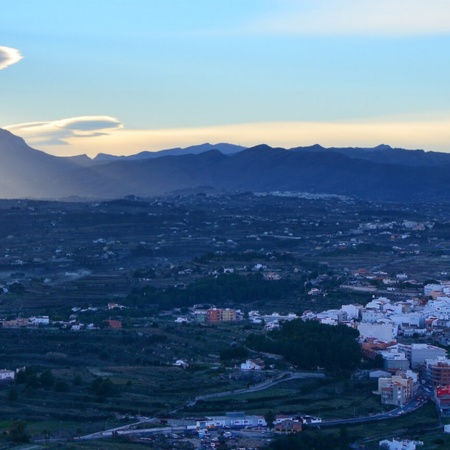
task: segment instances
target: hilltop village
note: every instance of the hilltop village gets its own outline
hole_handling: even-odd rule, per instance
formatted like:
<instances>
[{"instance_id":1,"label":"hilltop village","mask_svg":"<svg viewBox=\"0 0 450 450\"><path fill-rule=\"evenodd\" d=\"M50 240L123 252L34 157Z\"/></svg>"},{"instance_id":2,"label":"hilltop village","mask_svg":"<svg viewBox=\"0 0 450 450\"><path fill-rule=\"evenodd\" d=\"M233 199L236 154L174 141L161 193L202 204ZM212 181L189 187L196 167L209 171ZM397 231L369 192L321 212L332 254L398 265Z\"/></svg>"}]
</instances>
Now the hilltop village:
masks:
<instances>
[{"instance_id":1,"label":"hilltop village","mask_svg":"<svg viewBox=\"0 0 450 450\"><path fill-rule=\"evenodd\" d=\"M0 201L0 337L2 342L0 395L5 405L1 416L7 423L3 441L31 441L47 449L65 443L66 448L136 448L145 444L157 448L308 448L308 439L323 443L323 448L378 448L380 442L393 448L414 448L423 442L443 449L450 441L446 433L450 412L450 206L444 205L371 203L340 196L290 193L224 193L207 190L149 199L130 197L113 201L83 201L57 202L13 200Z\"/></svg>"}]
</instances>

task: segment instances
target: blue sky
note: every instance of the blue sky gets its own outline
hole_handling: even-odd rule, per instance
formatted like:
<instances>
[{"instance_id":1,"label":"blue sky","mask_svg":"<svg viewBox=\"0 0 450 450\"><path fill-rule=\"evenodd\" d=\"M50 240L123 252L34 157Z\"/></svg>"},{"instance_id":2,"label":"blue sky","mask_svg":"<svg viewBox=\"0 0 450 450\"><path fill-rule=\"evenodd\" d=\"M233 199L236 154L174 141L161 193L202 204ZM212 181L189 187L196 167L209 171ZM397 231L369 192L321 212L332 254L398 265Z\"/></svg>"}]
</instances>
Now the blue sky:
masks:
<instances>
[{"instance_id":1,"label":"blue sky","mask_svg":"<svg viewBox=\"0 0 450 450\"><path fill-rule=\"evenodd\" d=\"M394 146L450 152L450 2L446 0L112 0L107 1L2 0L0 39L0 125L23 137L34 147L59 155L109 153L126 154L205 142L229 142L251 146L262 142L287 147L320 143L326 146L371 146L386 142Z\"/></svg>"}]
</instances>

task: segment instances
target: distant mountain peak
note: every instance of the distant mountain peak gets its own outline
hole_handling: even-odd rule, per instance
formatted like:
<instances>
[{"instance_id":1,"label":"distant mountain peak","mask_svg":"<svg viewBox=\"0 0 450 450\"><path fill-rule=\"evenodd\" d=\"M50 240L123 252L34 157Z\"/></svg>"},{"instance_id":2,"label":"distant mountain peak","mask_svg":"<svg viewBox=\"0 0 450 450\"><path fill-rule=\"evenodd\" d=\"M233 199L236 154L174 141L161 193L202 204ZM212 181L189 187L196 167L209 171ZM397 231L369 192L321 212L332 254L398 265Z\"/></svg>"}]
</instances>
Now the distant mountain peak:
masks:
<instances>
[{"instance_id":1,"label":"distant mountain peak","mask_svg":"<svg viewBox=\"0 0 450 450\"><path fill-rule=\"evenodd\" d=\"M327 150L327 149L319 144L313 144L315 145L307 146L303 147L303 149L308 150Z\"/></svg>"},{"instance_id":2,"label":"distant mountain peak","mask_svg":"<svg viewBox=\"0 0 450 450\"><path fill-rule=\"evenodd\" d=\"M252 147L247 150L258 151L267 150L271 150L274 148L266 144L259 144L257 145Z\"/></svg>"},{"instance_id":3,"label":"distant mountain peak","mask_svg":"<svg viewBox=\"0 0 450 450\"><path fill-rule=\"evenodd\" d=\"M381 144L379 145L375 147L374 146L374 150L392 150L392 147L389 145L385 144Z\"/></svg>"},{"instance_id":4,"label":"distant mountain peak","mask_svg":"<svg viewBox=\"0 0 450 450\"><path fill-rule=\"evenodd\" d=\"M246 147L228 143L222 143L212 144L208 142L204 143L183 148L179 147L155 151L144 151L128 156L118 156L100 153L93 160L103 162L122 160L139 160L159 158L165 156L178 156L192 154L198 154L213 150L217 150L223 154L226 155L234 154L246 149Z\"/></svg>"}]
</instances>

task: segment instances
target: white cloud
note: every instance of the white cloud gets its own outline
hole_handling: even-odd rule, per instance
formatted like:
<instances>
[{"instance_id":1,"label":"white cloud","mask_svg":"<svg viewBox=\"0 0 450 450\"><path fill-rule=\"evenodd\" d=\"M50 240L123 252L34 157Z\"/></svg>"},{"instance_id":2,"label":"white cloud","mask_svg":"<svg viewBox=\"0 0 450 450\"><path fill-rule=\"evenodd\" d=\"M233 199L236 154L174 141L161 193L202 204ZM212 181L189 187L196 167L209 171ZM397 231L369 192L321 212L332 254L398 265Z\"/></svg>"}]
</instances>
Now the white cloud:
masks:
<instances>
[{"instance_id":1,"label":"white cloud","mask_svg":"<svg viewBox=\"0 0 450 450\"><path fill-rule=\"evenodd\" d=\"M2 46L0 46L0 70L7 68L7 67L16 63L20 61L23 57L19 51L19 50L13 48Z\"/></svg>"},{"instance_id":2,"label":"white cloud","mask_svg":"<svg viewBox=\"0 0 450 450\"><path fill-rule=\"evenodd\" d=\"M364 35L387 36L429 35L450 34L450 1L446 0L303 0L283 2L286 6L282 12L259 19L248 25L247 31L254 33L271 34L302 35Z\"/></svg>"},{"instance_id":3,"label":"white cloud","mask_svg":"<svg viewBox=\"0 0 450 450\"><path fill-rule=\"evenodd\" d=\"M53 121L24 123L3 127L7 130L22 137L31 145L47 146L52 145L70 145L70 139L77 138L91 138L105 135L109 132L122 128L122 124L118 119L108 116L82 116Z\"/></svg>"}]
</instances>

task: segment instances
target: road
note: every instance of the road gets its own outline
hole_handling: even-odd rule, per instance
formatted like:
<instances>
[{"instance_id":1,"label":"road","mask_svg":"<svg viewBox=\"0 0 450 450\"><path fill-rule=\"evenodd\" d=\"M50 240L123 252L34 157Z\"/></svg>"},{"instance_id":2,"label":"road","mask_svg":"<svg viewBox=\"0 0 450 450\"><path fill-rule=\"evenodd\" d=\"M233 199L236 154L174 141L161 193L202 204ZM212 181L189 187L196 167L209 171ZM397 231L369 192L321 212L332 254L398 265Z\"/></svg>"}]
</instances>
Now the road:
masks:
<instances>
[{"instance_id":1,"label":"road","mask_svg":"<svg viewBox=\"0 0 450 450\"><path fill-rule=\"evenodd\" d=\"M197 401L201 400L205 400L213 398L217 398L232 395L237 395L260 391L267 389L279 383L295 379L312 378L326 378L325 374L318 372L285 372L280 374L275 377L257 384L249 386L248 388L239 389L230 391L225 391L218 393L209 394L196 397L194 402L190 402L187 406L193 406Z\"/></svg>"},{"instance_id":2,"label":"road","mask_svg":"<svg viewBox=\"0 0 450 450\"><path fill-rule=\"evenodd\" d=\"M391 419L401 417L402 415L410 413L420 408L426 404L430 398L426 392L420 389L413 399L404 406L402 407L396 408L388 412L366 416L345 419L321 421L322 423L306 425L312 427L335 426L349 424L354 424L370 422Z\"/></svg>"},{"instance_id":3,"label":"road","mask_svg":"<svg viewBox=\"0 0 450 450\"><path fill-rule=\"evenodd\" d=\"M304 424L310 427L329 427L350 424L354 424L385 420L401 417L402 415L410 413L422 407L430 398L430 394L420 387L414 398L406 405L384 413L361 417L325 421L315 424ZM171 412L175 413L187 406L193 406L198 400L202 400L221 397L231 395L238 395L267 389L279 383L295 379L299 379L311 377L318 378L325 378L325 374L314 372L284 372L271 379L244 389L211 394L197 397L193 400ZM187 430L185 426L165 426L142 429L141 426L146 423L159 422L156 418L143 418L135 423L116 428L94 433L77 438L74 440L90 440L106 438L116 435L148 434L157 433L174 433Z\"/></svg>"}]
</instances>

